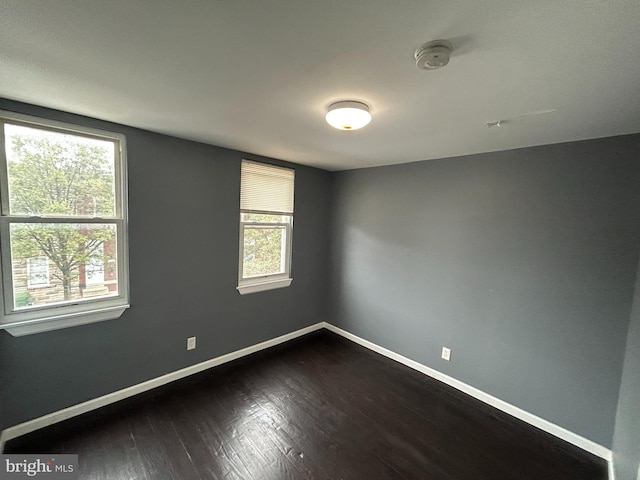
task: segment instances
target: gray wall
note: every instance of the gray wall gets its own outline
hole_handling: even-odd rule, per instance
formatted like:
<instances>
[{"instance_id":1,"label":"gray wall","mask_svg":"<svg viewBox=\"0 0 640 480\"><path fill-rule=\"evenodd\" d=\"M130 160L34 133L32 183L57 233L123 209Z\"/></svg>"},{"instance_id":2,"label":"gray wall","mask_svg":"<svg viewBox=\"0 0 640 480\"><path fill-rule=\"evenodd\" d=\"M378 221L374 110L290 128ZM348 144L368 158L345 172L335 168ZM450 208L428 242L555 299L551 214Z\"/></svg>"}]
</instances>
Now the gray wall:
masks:
<instances>
[{"instance_id":1,"label":"gray wall","mask_svg":"<svg viewBox=\"0 0 640 480\"><path fill-rule=\"evenodd\" d=\"M640 135L337 173L296 166L296 208L294 238L293 284L286 289L241 296L236 292L240 161L243 157L283 164L277 161L0 99L1 108L125 133L128 139L132 308L117 320L18 338L0 331L0 429L327 319L349 331L434 368L610 448L622 377L614 449L621 480L631 479L640 461L637 412L640 408L640 292L629 322L640 239L639 221ZM199 348L187 353L184 339L196 334ZM439 358L442 345L453 348L451 363ZM334 259L329 273L327 258Z\"/></svg>"},{"instance_id":2,"label":"gray wall","mask_svg":"<svg viewBox=\"0 0 640 480\"><path fill-rule=\"evenodd\" d=\"M637 281L633 303L631 321L629 327L624 365L615 428L613 447L614 461L617 480L640 480L640 282Z\"/></svg>"},{"instance_id":3,"label":"gray wall","mask_svg":"<svg viewBox=\"0 0 640 480\"><path fill-rule=\"evenodd\" d=\"M640 189L640 135L636 135L384 167L341 172L334 174L333 283L334 320L339 327L431 367L600 444L611 447L640 240ZM453 348L451 363L440 359L441 346Z\"/></svg>"},{"instance_id":4,"label":"gray wall","mask_svg":"<svg viewBox=\"0 0 640 480\"><path fill-rule=\"evenodd\" d=\"M0 109L17 111L124 133L128 143L129 182L131 307L121 319L17 338L0 330L0 428L11 426L42 415L295 330L326 319L327 251L326 233L329 220L330 173L296 165L295 219L292 272L294 280L289 288L242 296L237 293L240 163L242 158L271 161L260 157L16 103L0 99ZM199 344L195 351L186 351L186 337L196 335Z\"/></svg>"}]
</instances>

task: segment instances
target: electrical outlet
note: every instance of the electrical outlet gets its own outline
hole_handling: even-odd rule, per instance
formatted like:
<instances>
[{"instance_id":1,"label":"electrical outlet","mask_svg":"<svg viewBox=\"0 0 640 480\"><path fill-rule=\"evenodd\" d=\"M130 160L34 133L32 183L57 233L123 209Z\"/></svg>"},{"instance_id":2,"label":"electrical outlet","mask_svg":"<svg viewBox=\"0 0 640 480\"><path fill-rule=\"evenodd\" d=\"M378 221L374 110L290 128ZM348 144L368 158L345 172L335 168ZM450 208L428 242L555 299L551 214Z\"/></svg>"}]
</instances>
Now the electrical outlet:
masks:
<instances>
[{"instance_id":1,"label":"electrical outlet","mask_svg":"<svg viewBox=\"0 0 640 480\"><path fill-rule=\"evenodd\" d=\"M451 349L446 347L443 347L442 350L441 358L447 361L450 361L451 353Z\"/></svg>"},{"instance_id":2,"label":"electrical outlet","mask_svg":"<svg viewBox=\"0 0 640 480\"><path fill-rule=\"evenodd\" d=\"M196 338L195 336L193 337L188 337L187 340L187 350L192 350L196 348Z\"/></svg>"}]
</instances>

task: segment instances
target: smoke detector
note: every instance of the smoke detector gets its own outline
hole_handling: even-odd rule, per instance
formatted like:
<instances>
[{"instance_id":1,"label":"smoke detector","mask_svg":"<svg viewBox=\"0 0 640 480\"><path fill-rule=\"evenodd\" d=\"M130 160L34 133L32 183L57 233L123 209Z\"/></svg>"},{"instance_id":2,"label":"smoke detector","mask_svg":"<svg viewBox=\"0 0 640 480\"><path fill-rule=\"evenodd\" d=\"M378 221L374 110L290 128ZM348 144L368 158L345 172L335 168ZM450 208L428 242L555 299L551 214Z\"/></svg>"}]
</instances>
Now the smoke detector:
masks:
<instances>
[{"instance_id":1,"label":"smoke detector","mask_svg":"<svg viewBox=\"0 0 640 480\"><path fill-rule=\"evenodd\" d=\"M417 49L414 54L416 61L417 68L428 70L434 70L446 66L449 62L452 49L452 44L446 40L435 40L425 44Z\"/></svg>"}]
</instances>

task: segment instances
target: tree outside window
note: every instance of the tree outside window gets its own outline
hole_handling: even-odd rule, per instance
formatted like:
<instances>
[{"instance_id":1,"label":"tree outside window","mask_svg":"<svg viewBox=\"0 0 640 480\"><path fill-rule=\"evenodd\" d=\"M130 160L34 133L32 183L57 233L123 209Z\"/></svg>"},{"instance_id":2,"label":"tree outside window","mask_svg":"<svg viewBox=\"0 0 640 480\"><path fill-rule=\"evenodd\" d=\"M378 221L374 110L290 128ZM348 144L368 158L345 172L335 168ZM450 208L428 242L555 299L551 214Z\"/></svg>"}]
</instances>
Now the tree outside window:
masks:
<instances>
[{"instance_id":1,"label":"tree outside window","mask_svg":"<svg viewBox=\"0 0 640 480\"><path fill-rule=\"evenodd\" d=\"M47 279L39 278L40 285L48 285L48 292L40 289L38 293L31 293L36 305L57 302L66 302L83 297L87 290L87 280L95 280L99 270L103 279L102 288L97 296L117 294L116 247L117 225L109 223L80 222L69 219L115 217L115 206L114 142L17 125L5 124L5 135L10 213L39 220L10 223L10 236L15 305L23 304L24 293L35 285L31 274L22 277L22 265L37 259L41 273L46 271ZM111 271L105 271L104 265L112 265Z\"/></svg>"}]
</instances>

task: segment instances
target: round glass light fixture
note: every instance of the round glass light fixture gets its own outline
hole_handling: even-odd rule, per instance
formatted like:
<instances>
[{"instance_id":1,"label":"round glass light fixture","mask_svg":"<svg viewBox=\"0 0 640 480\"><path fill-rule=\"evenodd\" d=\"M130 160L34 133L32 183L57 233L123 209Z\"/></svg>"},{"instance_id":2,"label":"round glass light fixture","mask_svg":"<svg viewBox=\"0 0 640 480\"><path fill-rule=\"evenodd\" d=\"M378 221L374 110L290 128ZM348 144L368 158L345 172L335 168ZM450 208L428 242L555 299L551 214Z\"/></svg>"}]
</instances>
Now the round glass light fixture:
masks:
<instances>
[{"instance_id":1,"label":"round glass light fixture","mask_svg":"<svg viewBox=\"0 0 640 480\"><path fill-rule=\"evenodd\" d=\"M363 103L355 101L341 101L331 105L325 117L327 122L336 129L345 130L355 130L363 127L370 123L371 119L371 115L369 112L369 107Z\"/></svg>"}]
</instances>

